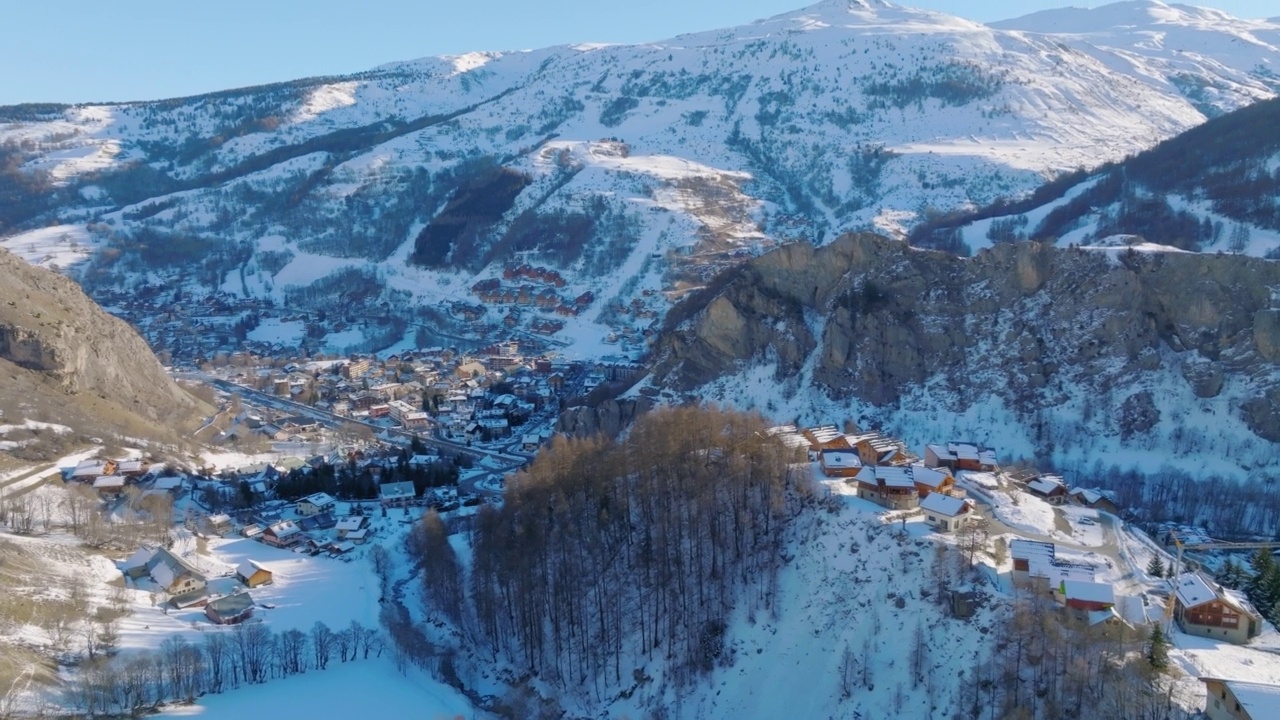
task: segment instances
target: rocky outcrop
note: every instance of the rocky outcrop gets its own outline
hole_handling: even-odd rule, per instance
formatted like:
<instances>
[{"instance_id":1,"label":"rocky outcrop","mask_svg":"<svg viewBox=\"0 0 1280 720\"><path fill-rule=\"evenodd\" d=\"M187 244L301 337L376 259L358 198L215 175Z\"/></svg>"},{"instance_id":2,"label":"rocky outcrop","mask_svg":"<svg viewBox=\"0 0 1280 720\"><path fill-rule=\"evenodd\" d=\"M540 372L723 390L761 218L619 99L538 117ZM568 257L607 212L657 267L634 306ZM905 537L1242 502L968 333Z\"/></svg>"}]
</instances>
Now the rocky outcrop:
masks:
<instances>
[{"instance_id":1,"label":"rocky outcrop","mask_svg":"<svg viewBox=\"0 0 1280 720\"><path fill-rule=\"evenodd\" d=\"M776 380L788 381L804 369L807 380L830 395L888 408L923 392L946 394L946 405L959 411L992 396L1032 424L1062 407L1079 407L1099 429L1137 439L1166 422L1181 422L1170 394L1230 403L1228 411L1261 439L1280 440L1280 415L1274 398L1280 395L1280 311L1272 310L1272 287L1280 287L1280 264L1244 257L1132 251L1064 249L1037 243L1001 244L970 259L915 249L877 235L848 235L820 249L798 243L742 266L702 308L682 308L686 321L660 342L653 384L691 391L749 364L776 363ZM1159 388L1182 386L1175 394Z\"/></svg>"},{"instance_id":2,"label":"rocky outcrop","mask_svg":"<svg viewBox=\"0 0 1280 720\"><path fill-rule=\"evenodd\" d=\"M91 396L100 401L106 401L143 420L173 428L183 424L208 409L170 379L145 342L129 325L100 309L71 279L30 265L0 249L0 364L9 363L33 374L6 371L0 379L0 392L18 400L23 392L35 393L31 380L38 380L43 389L60 391L65 397Z\"/></svg>"},{"instance_id":3,"label":"rocky outcrop","mask_svg":"<svg viewBox=\"0 0 1280 720\"><path fill-rule=\"evenodd\" d=\"M615 437L628 427L641 415L654 407L651 400L644 397L630 399L606 400L593 407L583 406L571 407L562 412L558 422L557 431L573 437L588 437L598 434Z\"/></svg>"}]
</instances>

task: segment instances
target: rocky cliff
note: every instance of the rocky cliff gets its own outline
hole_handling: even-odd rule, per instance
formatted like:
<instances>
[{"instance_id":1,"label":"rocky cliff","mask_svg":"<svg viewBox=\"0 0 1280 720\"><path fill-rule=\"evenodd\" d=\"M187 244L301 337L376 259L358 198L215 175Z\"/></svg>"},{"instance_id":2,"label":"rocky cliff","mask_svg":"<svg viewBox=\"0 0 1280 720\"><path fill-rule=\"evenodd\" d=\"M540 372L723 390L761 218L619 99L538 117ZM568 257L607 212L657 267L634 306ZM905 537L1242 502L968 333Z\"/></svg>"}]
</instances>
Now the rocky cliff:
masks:
<instances>
[{"instance_id":1,"label":"rocky cliff","mask_svg":"<svg viewBox=\"0 0 1280 720\"><path fill-rule=\"evenodd\" d=\"M803 243L783 247L738 269L718 289L691 300L676 316L687 318L662 340L652 384L705 395L711 387L731 402L799 411L806 406L792 398L812 385L830 402L810 408L838 408L902 431L918 443L956 432L1018 448L1017 454L1079 460L1111 451L1116 462L1146 465L1198 456L1203 467L1246 473L1269 465L1280 434L1280 303L1273 302L1273 288L1280 288L1280 264L1252 258L1127 249L1101 250L1062 249L1035 243L1001 245L968 259L914 249L875 235L848 235L821 249ZM768 370L763 389L734 381Z\"/></svg>"},{"instance_id":2,"label":"rocky cliff","mask_svg":"<svg viewBox=\"0 0 1280 720\"><path fill-rule=\"evenodd\" d=\"M33 419L64 424L84 434L102 436L117 432L143 437L167 436L198 418L210 409L173 383L142 338L127 324L103 311L70 279L27 263L0 249L0 406L4 423L19 423Z\"/></svg>"}]
</instances>

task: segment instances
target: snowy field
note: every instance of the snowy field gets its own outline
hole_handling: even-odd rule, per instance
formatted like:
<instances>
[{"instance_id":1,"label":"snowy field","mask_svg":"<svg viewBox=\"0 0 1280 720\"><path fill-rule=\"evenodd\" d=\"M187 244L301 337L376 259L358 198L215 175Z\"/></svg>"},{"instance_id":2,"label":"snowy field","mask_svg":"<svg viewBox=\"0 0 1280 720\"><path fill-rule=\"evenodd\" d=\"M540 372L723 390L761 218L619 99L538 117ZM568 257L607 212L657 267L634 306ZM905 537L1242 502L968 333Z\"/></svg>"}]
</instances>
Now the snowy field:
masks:
<instances>
[{"instance_id":1,"label":"snowy field","mask_svg":"<svg viewBox=\"0 0 1280 720\"><path fill-rule=\"evenodd\" d=\"M260 685L243 687L234 691L203 697L196 705L169 708L158 717L198 718L202 720L238 720L255 717L296 717L323 720L342 718L411 718L423 720L451 720L474 717L469 701L455 690L411 669L409 675L401 674L385 655L383 659L331 664L325 671L313 671Z\"/></svg>"}]
</instances>

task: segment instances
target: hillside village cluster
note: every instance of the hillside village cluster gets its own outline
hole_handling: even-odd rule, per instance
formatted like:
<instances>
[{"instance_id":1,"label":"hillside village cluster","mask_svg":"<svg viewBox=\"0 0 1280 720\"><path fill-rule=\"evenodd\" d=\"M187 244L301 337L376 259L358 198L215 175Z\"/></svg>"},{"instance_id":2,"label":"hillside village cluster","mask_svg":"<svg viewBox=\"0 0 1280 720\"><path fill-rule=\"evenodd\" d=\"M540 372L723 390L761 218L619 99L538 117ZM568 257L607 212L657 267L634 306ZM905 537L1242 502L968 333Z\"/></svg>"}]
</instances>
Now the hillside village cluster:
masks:
<instances>
[{"instance_id":1,"label":"hillside village cluster","mask_svg":"<svg viewBox=\"0 0 1280 720\"><path fill-rule=\"evenodd\" d=\"M105 512L114 513L130 495L163 493L173 501L176 539L186 533L210 547L198 553L187 541L122 548L128 556L116 565L127 586L146 593L155 607L184 624L234 625L255 620L282 604L297 606L315 601L290 582L289 573L315 574L283 559L293 557L316 563L367 562L369 550L397 540L428 506L439 511L451 533L465 531L470 516L486 501L501 502L501 482L490 486L483 496L460 496L458 487L433 488L403 477L442 462L442 452L384 442L350 452L225 468L220 474L184 473L140 458L88 459L64 471L66 483L90 486L100 494ZM1071 521L1120 531L1119 509L1109 492L1069 487L1059 476L1001 469L994 449L970 441L926 445L923 454L912 453L903 441L875 432L843 432L832 426L810 427L778 426L769 435L807 461L815 480L864 502L888 524L922 523L941 536L980 537L985 545L988 532L1007 534L1010 506L1001 504L996 486L1060 512L1072 510ZM1103 554L1046 537L1047 527L1014 529L1008 545L1009 581L1015 590L1051 597L1069 618L1091 625L1174 623L1184 634L1244 646L1267 631L1263 618L1241 593L1224 587L1200 569L1133 585L1118 586L1116 570ZM327 491L299 495L285 488L286 477L317 476L335 462L368 474L376 484L368 497L339 497ZM1221 708L1228 697L1246 709L1256 688L1236 680L1205 679ZM389 381L385 365L366 362L330 375L351 386L352 380ZM266 387L284 396L286 375L254 374L269 381ZM241 485L252 488L254 502L232 508L227 500L239 497ZM430 367L442 351L429 351L410 360ZM460 359L450 374L457 380L470 373ZM555 368L535 364L533 376L555 375ZM487 364L476 363L472 382Z\"/></svg>"}]
</instances>

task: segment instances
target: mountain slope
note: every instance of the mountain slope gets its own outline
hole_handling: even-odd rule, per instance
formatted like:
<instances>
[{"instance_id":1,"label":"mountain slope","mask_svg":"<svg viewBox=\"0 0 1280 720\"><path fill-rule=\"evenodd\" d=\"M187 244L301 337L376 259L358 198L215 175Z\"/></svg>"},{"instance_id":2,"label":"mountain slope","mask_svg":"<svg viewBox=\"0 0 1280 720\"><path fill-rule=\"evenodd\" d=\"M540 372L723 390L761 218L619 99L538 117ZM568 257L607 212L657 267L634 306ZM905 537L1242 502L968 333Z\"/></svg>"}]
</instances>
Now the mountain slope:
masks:
<instances>
[{"instance_id":1,"label":"mountain slope","mask_svg":"<svg viewBox=\"0 0 1280 720\"><path fill-rule=\"evenodd\" d=\"M512 53L478 53L393 64L345 78L324 78L151 103L0 109L5 191L15 198L0 220L0 233L55 218L81 228L91 245L120 252L83 270L92 287L118 286L142 277L297 303L290 290L357 273L376 291L370 297L402 307L433 306L466 297L454 284L459 270L477 280L496 277L504 263L519 258L560 269L569 282L566 297L591 291L611 304L570 320L565 335L594 334L623 322L610 309L664 289L676 295L726 266L795 238L823 242L848 229L900 230L923 212L976 206L1029 191L1049 175L1131 154L1223 112L1275 95L1277 84L1268 69L1280 65L1280 25L1147 5L1147 14L1126 26L1067 36L1035 32L1036 21L1004 28L878 2L831 0L745 26L629 46L582 45ZM1162 33L1178 43L1136 42ZM20 234L6 244L17 249L29 242Z\"/></svg>"},{"instance_id":2,"label":"mountain slope","mask_svg":"<svg viewBox=\"0 0 1280 720\"><path fill-rule=\"evenodd\" d=\"M1059 244L1131 243L1140 238L1190 251L1229 252L1271 257L1280 252L1280 208L1275 199L1280 192L1280 101L1273 98L1209 121L1119 163L1109 164L1090 174L1079 173L1039 188L1026 202L998 204L970 213L935 219L912 230L912 243L925 246L982 248L992 243L1030 239L1056 239Z\"/></svg>"},{"instance_id":3,"label":"mountain slope","mask_svg":"<svg viewBox=\"0 0 1280 720\"><path fill-rule=\"evenodd\" d=\"M660 343L658 368L648 383L805 422L848 416L862 426L884 426L906 438L912 447L957 436L993 444L1008 458L1048 459L1074 471L1094 470L1093 462L1155 471L1167 463L1188 472L1243 477L1275 467L1274 446L1280 439L1280 310L1274 309L1273 288L1280 287L1280 266L1258 259L1157 251L1060 249L1033 243L999 245L969 259L916 249L873 235L850 235L820 249L795 243L748 263L713 289L677 308L670 319L682 321Z\"/></svg>"},{"instance_id":4,"label":"mountain slope","mask_svg":"<svg viewBox=\"0 0 1280 720\"><path fill-rule=\"evenodd\" d=\"M5 431L0 450L34 457L47 454L46 444L72 442L78 436L147 438L175 444L183 428L191 425L212 409L182 390L169 378L144 341L129 326L97 307L71 279L34 267L0 249L0 386L0 411Z\"/></svg>"}]
</instances>

